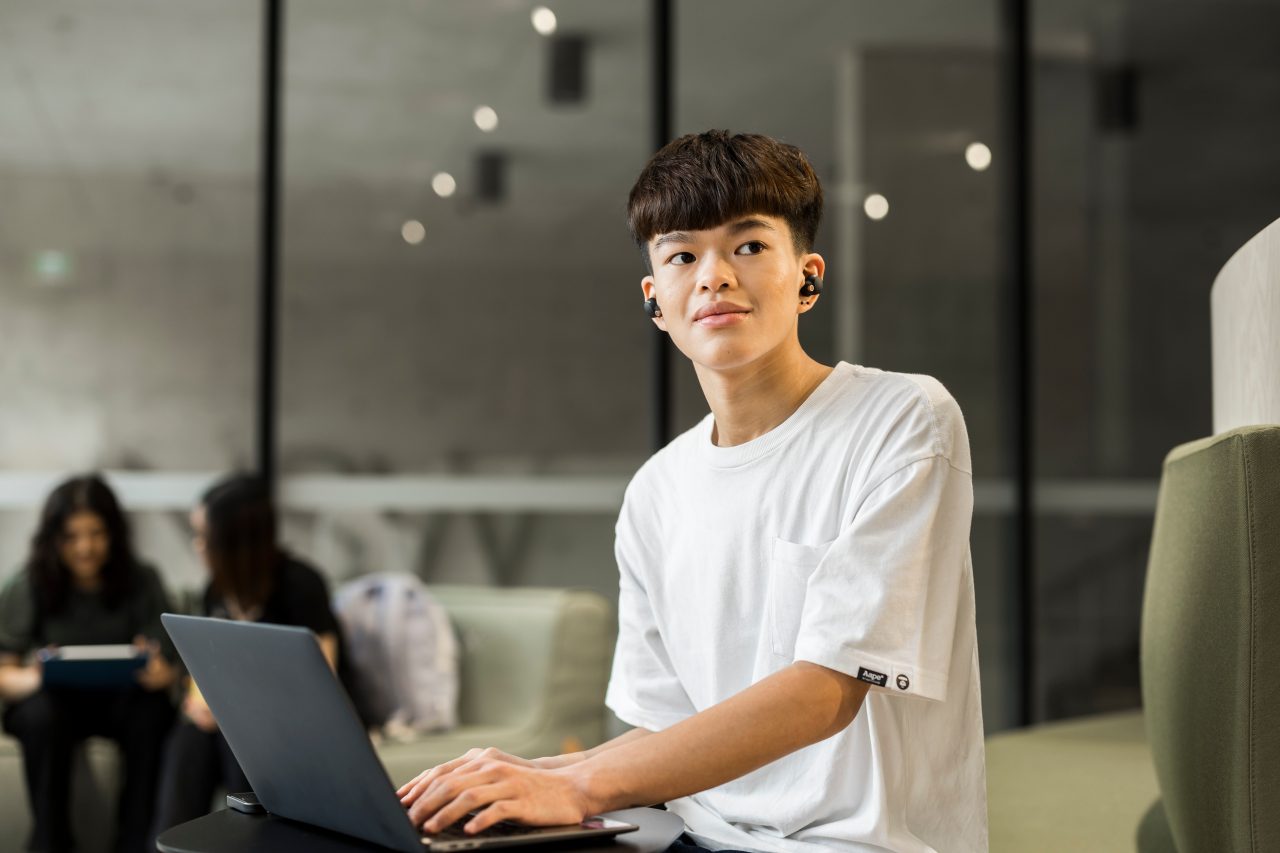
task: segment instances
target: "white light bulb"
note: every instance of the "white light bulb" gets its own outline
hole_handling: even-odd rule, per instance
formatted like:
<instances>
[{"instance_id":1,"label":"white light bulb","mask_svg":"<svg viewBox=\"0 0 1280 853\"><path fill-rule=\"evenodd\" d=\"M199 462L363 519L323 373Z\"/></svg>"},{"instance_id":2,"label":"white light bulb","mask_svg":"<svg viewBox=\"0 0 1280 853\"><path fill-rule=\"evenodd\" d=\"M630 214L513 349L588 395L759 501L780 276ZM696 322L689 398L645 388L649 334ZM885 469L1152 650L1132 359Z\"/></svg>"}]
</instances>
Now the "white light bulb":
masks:
<instances>
[{"instance_id":1,"label":"white light bulb","mask_svg":"<svg viewBox=\"0 0 1280 853\"><path fill-rule=\"evenodd\" d=\"M447 198L453 195L456 190L456 182L452 175L446 172L440 172L433 176L431 182L431 186L434 192L439 196L443 198Z\"/></svg>"},{"instance_id":2,"label":"white light bulb","mask_svg":"<svg viewBox=\"0 0 1280 853\"><path fill-rule=\"evenodd\" d=\"M402 225L401 234L404 240L411 245L416 245L422 242L425 236L425 228L422 223L416 220L408 220Z\"/></svg>"},{"instance_id":3,"label":"white light bulb","mask_svg":"<svg viewBox=\"0 0 1280 853\"><path fill-rule=\"evenodd\" d=\"M540 35L549 36L555 33L557 26L557 21L555 13L545 6L538 6L532 11L531 18L532 24L534 28Z\"/></svg>"},{"instance_id":4,"label":"white light bulb","mask_svg":"<svg viewBox=\"0 0 1280 853\"><path fill-rule=\"evenodd\" d=\"M878 194L872 194L867 197L864 202L864 212L871 220L882 220L887 216L889 209L889 204L885 196Z\"/></svg>"},{"instance_id":5,"label":"white light bulb","mask_svg":"<svg viewBox=\"0 0 1280 853\"><path fill-rule=\"evenodd\" d=\"M474 111L473 118L476 125L483 132L491 132L497 128L498 124L498 117L496 111L492 108L488 106L480 106Z\"/></svg>"},{"instance_id":6,"label":"white light bulb","mask_svg":"<svg viewBox=\"0 0 1280 853\"><path fill-rule=\"evenodd\" d=\"M967 146L965 153L965 158L968 165L975 171L984 171L991 165L992 159L992 154L990 148L986 145L980 142L974 142Z\"/></svg>"}]
</instances>

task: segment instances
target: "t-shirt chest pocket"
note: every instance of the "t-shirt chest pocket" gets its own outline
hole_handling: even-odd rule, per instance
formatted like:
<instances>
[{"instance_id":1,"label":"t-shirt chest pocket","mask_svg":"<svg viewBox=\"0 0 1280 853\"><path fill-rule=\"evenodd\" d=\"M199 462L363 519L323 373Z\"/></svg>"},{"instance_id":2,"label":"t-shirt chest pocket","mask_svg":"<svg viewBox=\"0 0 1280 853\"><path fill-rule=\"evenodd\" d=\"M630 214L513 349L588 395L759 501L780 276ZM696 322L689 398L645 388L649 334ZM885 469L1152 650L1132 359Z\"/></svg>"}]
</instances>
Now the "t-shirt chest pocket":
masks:
<instances>
[{"instance_id":1,"label":"t-shirt chest pocket","mask_svg":"<svg viewBox=\"0 0 1280 853\"><path fill-rule=\"evenodd\" d=\"M776 537L773 544L770 573L769 615L773 653L789 660L793 657L797 636L804 607L808 580L831 546L831 542L814 545L796 543Z\"/></svg>"}]
</instances>

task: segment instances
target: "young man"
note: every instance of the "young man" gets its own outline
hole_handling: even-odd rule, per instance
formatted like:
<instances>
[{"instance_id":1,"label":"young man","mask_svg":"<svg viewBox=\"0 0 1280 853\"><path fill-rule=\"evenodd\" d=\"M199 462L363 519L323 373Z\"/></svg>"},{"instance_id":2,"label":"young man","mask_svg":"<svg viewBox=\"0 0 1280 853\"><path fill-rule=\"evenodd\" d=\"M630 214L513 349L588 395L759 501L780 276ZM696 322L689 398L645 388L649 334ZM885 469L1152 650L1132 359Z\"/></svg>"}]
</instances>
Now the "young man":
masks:
<instances>
[{"instance_id":1,"label":"young man","mask_svg":"<svg viewBox=\"0 0 1280 853\"><path fill-rule=\"evenodd\" d=\"M629 223L651 273L642 282L647 311L693 364L712 413L645 463L628 488L617 528L620 631L607 702L632 731L585 753L527 761L490 750L478 751L423 773L400 790L412 818L435 831L479 808L467 828L478 830L504 818L553 825L614 808L663 802L686 822L688 846L757 851L980 851L987 846L984 760L969 537L972 497L969 449L960 409L937 380L843 364L830 368L806 356L798 340L798 318L816 305L825 263L812 249L822 207L821 185L800 150L765 137L711 132L677 139L652 158L630 194Z\"/></svg>"}]
</instances>

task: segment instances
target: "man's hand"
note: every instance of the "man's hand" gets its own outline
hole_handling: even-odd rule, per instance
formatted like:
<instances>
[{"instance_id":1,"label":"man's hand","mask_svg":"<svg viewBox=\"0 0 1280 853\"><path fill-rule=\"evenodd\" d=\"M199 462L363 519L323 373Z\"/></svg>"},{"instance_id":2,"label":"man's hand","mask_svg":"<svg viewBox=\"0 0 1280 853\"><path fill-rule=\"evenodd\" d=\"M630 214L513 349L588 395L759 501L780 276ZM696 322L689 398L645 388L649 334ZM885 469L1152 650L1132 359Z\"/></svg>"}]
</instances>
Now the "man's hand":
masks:
<instances>
[{"instance_id":1,"label":"man's hand","mask_svg":"<svg viewBox=\"0 0 1280 853\"><path fill-rule=\"evenodd\" d=\"M469 751L466 755L425 772L401 787L399 793L413 824L429 832L439 832L474 811L478 814L464 826L467 832L478 832L503 820L513 820L530 825L562 825L578 823L591 813L584 786L566 769L544 769L534 762L491 749Z\"/></svg>"},{"instance_id":2,"label":"man's hand","mask_svg":"<svg viewBox=\"0 0 1280 853\"><path fill-rule=\"evenodd\" d=\"M167 688L173 684L177 676L177 669L169 664L161 652L159 644L156 640L148 640L140 636L134 638L133 646L148 653L148 658L146 664L136 675L137 682L147 691L157 691Z\"/></svg>"},{"instance_id":3,"label":"man's hand","mask_svg":"<svg viewBox=\"0 0 1280 853\"><path fill-rule=\"evenodd\" d=\"M463 755L444 764L425 770L417 776L402 785L397 792L403 806L407 808L413 805L418 799L435 780L456 770L469 762L480 759L503 761L521 766L532 767L536 766L536 762L508 754L495 748L473 748Z\"/></svg>"},{"instance_id":4,"label":"man's hand","mask_svg":"<svg viewBox=\"0 0 1280 853\"><path fill-rule=\"evenodd\" d=\"M403 806L407 808L412 805L435 779L447 774L469 762L481 758L506 762L520 766L544 769L553 769L570 765L585 759L585 753L573 753L529 760L509 754L495 748L473 748L462 756L449 762L426 770L402 785L397 792Z\"/></svg>"}]
</instances>

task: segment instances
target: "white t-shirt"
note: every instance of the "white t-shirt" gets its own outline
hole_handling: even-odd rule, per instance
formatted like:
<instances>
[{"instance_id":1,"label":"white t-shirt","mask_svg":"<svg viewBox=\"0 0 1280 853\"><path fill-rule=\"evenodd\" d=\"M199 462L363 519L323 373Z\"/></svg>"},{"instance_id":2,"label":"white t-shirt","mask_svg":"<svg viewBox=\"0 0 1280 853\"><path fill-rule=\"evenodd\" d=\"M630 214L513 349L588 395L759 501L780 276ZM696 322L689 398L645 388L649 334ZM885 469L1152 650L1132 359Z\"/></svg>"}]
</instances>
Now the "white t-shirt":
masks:
<instances>
[{"instance_id":1,"label":"white t-shirt","mask_svg":"<svg viewBox=\"0 0 1280 853\"><path fill-rule=\"evenodd\" d=\"M711 415L648 460L629 485L617 528L616 553L620 571L620 631L606 703L624 722L658 732L729 697L798 660L816 663L873 683L859 714L845 730L729 783L668 804L704 847L770 851L986 851L987 845L985 770L969 534L972 509L972 474L967 436L959 407L940 383L929 377L890 373L842 363L783 424L748 443L724 448L713 445Z\"/></svg>"}]
</instances>

